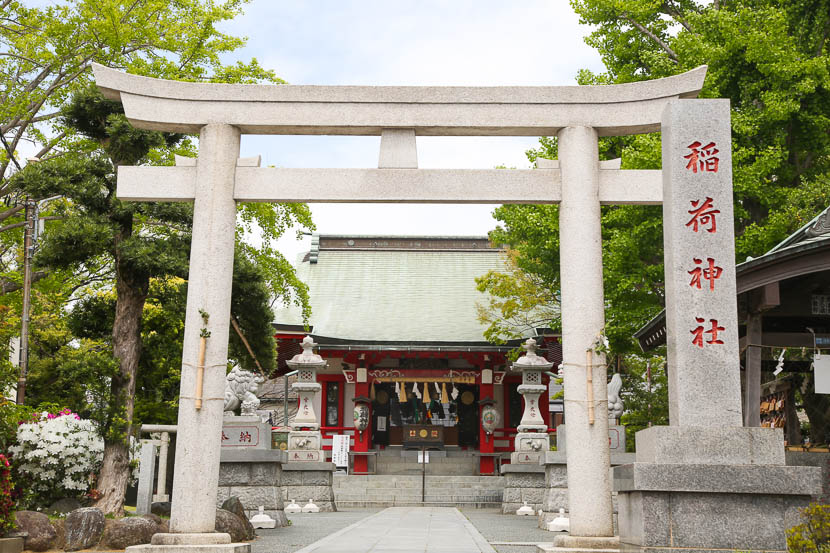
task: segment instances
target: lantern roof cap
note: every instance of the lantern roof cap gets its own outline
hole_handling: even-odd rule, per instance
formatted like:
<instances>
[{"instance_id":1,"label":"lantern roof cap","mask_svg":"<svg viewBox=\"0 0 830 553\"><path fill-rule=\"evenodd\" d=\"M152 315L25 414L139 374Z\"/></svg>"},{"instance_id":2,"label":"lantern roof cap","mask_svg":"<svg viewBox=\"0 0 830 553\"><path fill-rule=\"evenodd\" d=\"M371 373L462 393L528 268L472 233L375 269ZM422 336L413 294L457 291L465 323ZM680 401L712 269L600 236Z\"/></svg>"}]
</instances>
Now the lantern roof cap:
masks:
<instances>
[{"instance_id":1,"label":"lantern roof cap","mask_svg":"<svg viewBox=\"0 0 830 553\"><path fill-rule=\"evenodd\" d=\"M553 362L550 362L546 359L536 354L537 342L532 338L528 338L525 342L522 347L526 350L526 354L513 363L513 368L518 370L527 369L549 369L553 366Z\"/></svg>"},{"instance_id":2,"label":"lantern roof cap","mask_svg":"<svg viewBox=\"0 0 830 553\"><path fill-rule=\"evenodd\" d=\"M312 366L316 367L324 365L327 362L319 355L313 353L312 349L317 345L310 336L306 335L300 344L303 349L302 353L295 355L292 359L287 361L287 363L292 369L305 366Z\"/></svg>"}]
</instances>

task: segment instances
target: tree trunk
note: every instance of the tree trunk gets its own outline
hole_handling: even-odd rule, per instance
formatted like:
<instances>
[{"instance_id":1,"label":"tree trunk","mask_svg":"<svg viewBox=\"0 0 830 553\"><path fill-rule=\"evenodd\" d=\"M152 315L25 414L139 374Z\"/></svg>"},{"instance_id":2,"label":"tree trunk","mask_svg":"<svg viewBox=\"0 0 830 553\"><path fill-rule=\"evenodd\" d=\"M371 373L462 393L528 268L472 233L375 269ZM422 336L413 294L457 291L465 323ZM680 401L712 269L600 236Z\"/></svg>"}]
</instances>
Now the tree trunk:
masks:
<instances>
[{"instance_id":1,"label":"tree trunk","mask_svg":"<svg viewBox=\"0 0 830 553\"><path fill-rule=\"evenodd\" d=\"M141 322L143 309L149 287L149 278L144 276L136 277L128 272L122 264L117 262L118 267L116 284L117 294L116 308L113 329L113 354L119 362L120 369L117 375L113 377L111 385L111 400L114 406L123 410L114 412L111 419L109 431L106 436L103 462L98 478L97 489L103 495L94 505L106 514L123 515L123 506L125 494L130 475L128 438L130 434L135 400L136 375L141 351Z\"/></svg>"}]
</instances>

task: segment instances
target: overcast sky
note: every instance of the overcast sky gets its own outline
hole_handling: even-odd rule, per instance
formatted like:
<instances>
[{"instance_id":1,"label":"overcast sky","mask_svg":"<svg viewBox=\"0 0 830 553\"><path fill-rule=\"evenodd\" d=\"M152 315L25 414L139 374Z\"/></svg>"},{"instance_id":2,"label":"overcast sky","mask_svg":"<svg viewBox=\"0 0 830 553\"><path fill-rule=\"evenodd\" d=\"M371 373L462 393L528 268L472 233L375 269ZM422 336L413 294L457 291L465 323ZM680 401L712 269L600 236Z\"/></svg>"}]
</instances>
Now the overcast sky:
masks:
<instances>
[{"instance_id":1,"label":"overcast sky","mask_svg":"<svg viewBox=\"0 0 830 553\"><path fill-rule=\"evenodd\" d=\"M573 85L578 69L603 70L598 54L582 41L590 29L580 23L566 0L504 2L487 0L420 0L416 1L326 0L294 1L254 0L245 9L245 14L222 28L229 33L249 37L248 45L226 61L254 58L292 84L347 85ZM358 204L314 204L312 209L319 234L484 235L497 224L491 216L493 206ZM242 156L263 155L263 164L284 167L377 167L379 137L244 136ZM498 165L520 168L529 167L524 152L538 141L532 138L418 137L418 159L420 168L491 168ZM292 238L280 242L281 251L291 260L308 247Z\"/></svg>"}]
</instances>

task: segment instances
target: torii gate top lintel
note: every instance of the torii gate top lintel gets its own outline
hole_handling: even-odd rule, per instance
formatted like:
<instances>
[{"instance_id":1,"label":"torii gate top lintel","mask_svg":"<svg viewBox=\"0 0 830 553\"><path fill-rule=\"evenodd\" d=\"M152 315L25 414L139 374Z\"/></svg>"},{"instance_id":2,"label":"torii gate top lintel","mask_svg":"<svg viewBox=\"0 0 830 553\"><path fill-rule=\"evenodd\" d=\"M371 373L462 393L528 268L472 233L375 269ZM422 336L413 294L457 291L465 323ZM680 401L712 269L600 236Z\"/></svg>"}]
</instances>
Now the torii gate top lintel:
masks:
<instances>
[{"instance_id":1,"label":"torii gate top lintel","mask_svg":"<svg viewBox=\"0 0 830 553\"><path fill-rule=\"evenodd\" d=\"M207 123L228 123L247 134L370 135L380 135L384 128L412 128L421 136L550 136L567 126L594 127L599 135L622 135L658 131L663 108L671 99L696 97L703 85L707 69L705 65L682 74L661 79L615 85L546 87L540 86L474 87L255 85L180 82L133 75L94 64L93 69L97 84L106 97L123 103L127 117L135 127L153 130L196 133Z\"/></svg>"}]
</instances>

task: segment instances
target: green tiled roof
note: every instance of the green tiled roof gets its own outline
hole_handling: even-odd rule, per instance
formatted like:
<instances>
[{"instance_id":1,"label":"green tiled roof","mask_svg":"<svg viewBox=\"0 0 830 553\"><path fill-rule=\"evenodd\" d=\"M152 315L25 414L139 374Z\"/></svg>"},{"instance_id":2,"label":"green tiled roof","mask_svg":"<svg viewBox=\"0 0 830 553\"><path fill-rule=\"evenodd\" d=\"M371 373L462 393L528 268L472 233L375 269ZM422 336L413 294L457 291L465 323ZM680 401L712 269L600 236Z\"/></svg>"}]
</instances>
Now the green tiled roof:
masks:
<instances>
[{"instance_id":1,"label":"green tiled roof","mask_svg":"<svg viewBox=\"0 0 830 553\"><path fill-rule=\"evenodd\" d=\"M491 270L505 270L504 254L499 250L490 248L459 250L346 249L322 247L298 263L298 276L309 285L312 309L313 335L345 340L397 342L484 342L483 332L486 327L477 321L476 304L486 302L486 297L476 289L475 279ZM298 308L285 308L277 311L275 323L290 325L303 323ZM485 238L478 238L479 242L487 243Z\"/></svg>"}]
</instances>

